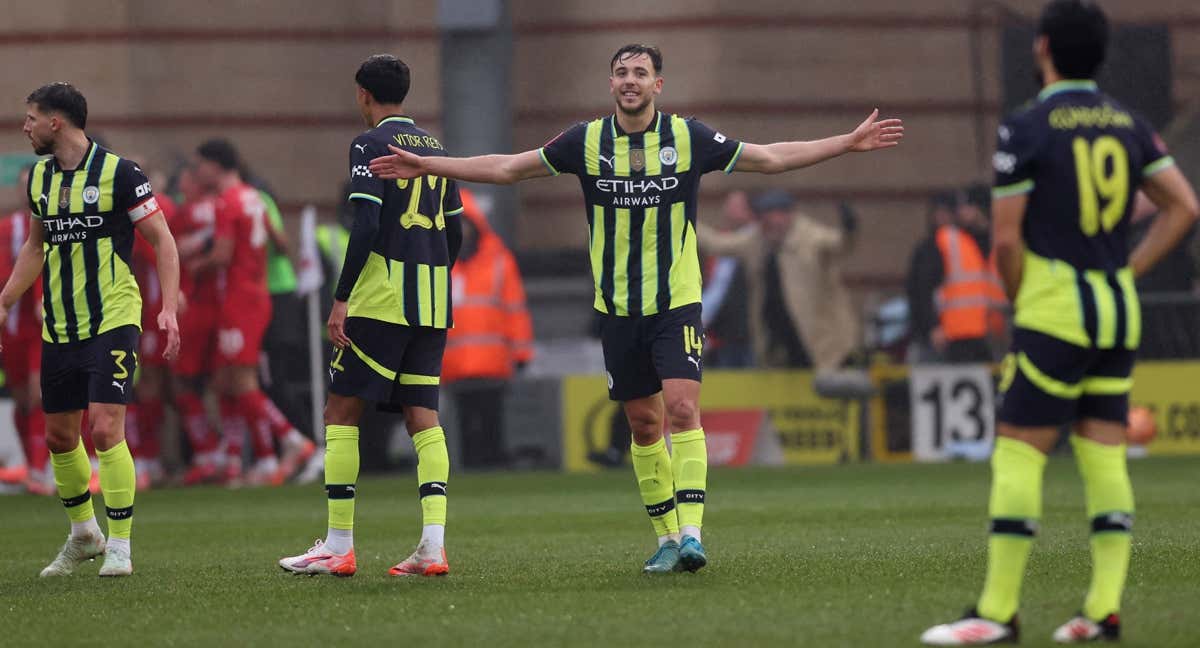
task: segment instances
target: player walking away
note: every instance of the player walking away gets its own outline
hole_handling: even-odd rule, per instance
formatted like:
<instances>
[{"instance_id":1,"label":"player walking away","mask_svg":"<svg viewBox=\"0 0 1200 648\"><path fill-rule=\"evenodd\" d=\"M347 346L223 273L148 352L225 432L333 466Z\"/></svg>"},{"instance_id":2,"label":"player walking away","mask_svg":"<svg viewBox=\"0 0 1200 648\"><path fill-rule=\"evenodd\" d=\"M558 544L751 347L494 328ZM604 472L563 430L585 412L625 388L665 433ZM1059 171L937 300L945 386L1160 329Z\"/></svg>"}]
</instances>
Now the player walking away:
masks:
<instances>
[{"instance_id":1,"label":"player walking away","mask_svg":"<svg viewBox=\"0 0 1200 648\"><path fill-rule=\"evenodd\" d=\"M1081 611L1054 632L1053 639L1063 643L1119 639L1118 613L1130 555L1134 500L1126 463L1125 439L1132 365L1140 340L1141 320L1134 279L1147 271L1178 242L1197 217L1196 196L1153 131L1119 103L1099 91L1092 80L1104 58L1108 34L1106 17L1094 3L1077 0L1054 0L1040 16L1034 50L1044 86L1036 101L1006 119L1000 128L993 199L995 253L1002 278L1015 308L1015 335L1000 386L1005 393L998 414L998 437L992 458L991 523L987 574L981 598L962 620L929 628L920 639L932 645L970 645L1017 641L1019 590L1042 508L1042 474L1061 425L1073 423L1071 443L1083 481L1087 513L1091 524L1092 580ZM1132 253L1128 252L1131 205L1140 186L1162 211L1162 217Z\"/></svg>"},{"instance_id":2,"label":"player walking away","mask_svg":"<svg viewBox=\"0 0 1200 648\"><path fill-rule=\"evenodd\" d=\"M236 149L227 140L215 139L202 143L197 149L196 174L202 184L218 195L213 248L203 259L193 264L193 270L200 271L215 267L223 269L223 294L218 322L217 357L217 383L221 396L221 413L226 445L225 479L233 485L240 483L244 431L248 425L256 461L245 477L251 485L278 484L288 477L280 468L289 467L293 470L315 452L315 445L296 430L260 388L258 368L264 334L271 318L271 304L266 281L266 243L268 238L265 207L257 190L243 182L239 173L240 160ZM276 459L274 439L279 439L282 450L282 462Z\"/></svg>"},{"instance_id":3,"label":"player walking away","mask_svg":"<svg viewBox=\"0 0 1200 648\"><path fill-rule=\"evenodd\" d=\"M812 142L785 142L766 145L743 144L695 120L657 112L654 101L663 86L661 53L654 47L630 44L617 51L610 61L610 91L616 102L615 114L571 127L541 148L514 155L493 155L468 158L425 157L390 146L394 154L373 160L369 171L383 178L445 177L468 181L504 184L566 172L578 175L584 194L596 295L594 306L604 317L602 339L611 399L621 401L633 431L632 456L637 483L659 541L659 551L644 565L647 573L699 569L708 561L699 538L706 492L707 453L698 407L701 373L700 360L704 339L701 318L701 279L695 232L698 187L701 174L716 170L776 173L806 167L851 151L868 151L897 145L903 134L900 120L876 121L877 111L851 133ZM664 417L670 427L673 454L668 454L662 434Z\"/></svg>"},{"instance_id":4,"label":"player walking away","mask_svg":"<svg viewBox=\"0 0 1200 648\"><path fill-rule=\"evenodd\" d=\"M180 314L181 352L172 366L173 379L172 390L183 428L192 451L192 463L184 478L185 485L213 482L220 478L223 466L219 436L210 424L202 396L206 382L213 372L221 301L218 279L219 272L215 266L199 267L212 249L216 218L216 198L197 181L194 167L183 168L178 181L183 201L178 216L171 224L176 237L182 264L180 287L185 305Z\"/></svg>"},{"instance_id":5,"label":"player walking away","mask_svg":"<svg viewBox=\"0 0 1200 648\"><path fill-rule=\"evenodd\" d=\"M437 415L442 358L452 317L450 272L463 240L459 216L463 209L456 182L434 176L386 183L368 170L368 163L394 143L423 156L445 155L442 144L403 115L402 105L411 84L408 65L388 54L368 57L356 73L357 100L363 120L372 129L354 139L350 149L350 172L354 222L327 329L335 348L330 367L330 391L325 410L326 437L325 474L329 519L327 536L302 555L280 559L279 565L289 572L349 576L356 572L352 533L359 458L357 426L366 403L373 400L384 411L402 411L418 457L417 473L424 528L414 554L388 570L394 576L446 575L449 569L444 548L449 460L445 437Z\"/></svg>"},{"instance_id":6,"label":"player walking away","mask_svg":"<svg viewBox=\"0 0 1200 648\"><path fill-rule=\"evenodd\" d=\"M29 207L38 226L31 227L12 274L0 294L0 325L41 271L44 308L42 394L49 451L57 488L71 523L71 533L55 560L41 572L42 576L68 575L84 561L105 554L100 576L123 576L132 573L130 539L135 489L134 462L124 439L124 419L136 366L142 302L130 265L135 228L155 249L163 296L157 327L168 338L164 353L169 361L178 353L179 341L176 311L178 292L178 255L148 180L137 165L110 152L86 136L87 105L84 96L70 84L54 83L35 90L27 99L24 132L38 155L52 155L34 165L28 186ZM101 489L109 522L107 543L96 522L88 486L93 472L79 434L84 410L98 456Z\"/></svg>"},{"instance_id":7,"label":"player walking away","mask_svg":"<svg viewBox=\"0 0 1200 648\"><path fill-rule=\"evenodd\" d=\"M41 321L40 302L42 295L40 283L34 283L31 289L21 297L0 329L0 345L6 350L0 355L5 375L5 381L14 401L13 418L25 456L25 464L4 469L12 473L6 478L0 475L0 480L15 483L24 482L30 493L49 496L55 492L53 476L47 469L49 455L45 439L45 420L41 405L40 377L41 357ZM22 207L0 220L0 255L3 259L3 276L6 281L11 274L30 227L30 214ZM17 187L22 206L28 204L27 191L31 166L19 172Z\"/></svg>"}]
</instances>

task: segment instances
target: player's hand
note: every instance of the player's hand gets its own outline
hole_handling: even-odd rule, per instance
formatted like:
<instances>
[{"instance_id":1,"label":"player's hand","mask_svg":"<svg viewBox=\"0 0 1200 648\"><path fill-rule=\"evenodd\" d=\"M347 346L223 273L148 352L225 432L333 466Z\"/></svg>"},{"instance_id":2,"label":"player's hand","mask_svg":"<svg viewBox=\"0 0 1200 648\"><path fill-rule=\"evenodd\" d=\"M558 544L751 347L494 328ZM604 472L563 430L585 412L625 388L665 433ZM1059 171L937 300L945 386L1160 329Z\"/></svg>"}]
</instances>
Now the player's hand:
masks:
<instances>
[{"instance_id":1,"label":"player's hand","mask_svg":"<svg viewBox=\"0 0 1200 648\"><path fill-rule=\"evenodd\" d=\"M167 342L163 354L163 358L169 362L174 361L178 356L180 348L180 336L179 329L175 312L169 311L164 309L157 317L157 323L159 330L166 335Z\"/></svg>"},{"instance_id":2,"label":"player's hand","mask_svg":"<svg viewBox=\"0 0 1200 648\"><path fill-rule=\"evenodd\" d=\"M375 176L386 180L399 179L410 179L425 175L424 166L421 157L390 144L388 148L394 155L377 157L371 160L369 167L370 172Z\"/></svg>"},{"instance_id":3,"label":"player's hand","mask_svg":"<svg viewBox=\"0 0 1200 648\"><path fill-rule=\"evenodd\" d=\"M875 109L850 135L850 150L856 152L864 152L897 146L902 138L904 129L901 119L886 119L876 121L879 115L879 110Z\"/></svg>"},{"instance_id":4,"label":"player's hand","mask_svg":"<svg viewBox=\"0 0 1200 648\"><path fill-rule=\"evenodd\" d=\"M347 302L335 300L327 323L327 327L330 339L337 348L344 349L350 345L350 341L345 332L345 322L347 314Z\"/></svg>"}]
</instances>

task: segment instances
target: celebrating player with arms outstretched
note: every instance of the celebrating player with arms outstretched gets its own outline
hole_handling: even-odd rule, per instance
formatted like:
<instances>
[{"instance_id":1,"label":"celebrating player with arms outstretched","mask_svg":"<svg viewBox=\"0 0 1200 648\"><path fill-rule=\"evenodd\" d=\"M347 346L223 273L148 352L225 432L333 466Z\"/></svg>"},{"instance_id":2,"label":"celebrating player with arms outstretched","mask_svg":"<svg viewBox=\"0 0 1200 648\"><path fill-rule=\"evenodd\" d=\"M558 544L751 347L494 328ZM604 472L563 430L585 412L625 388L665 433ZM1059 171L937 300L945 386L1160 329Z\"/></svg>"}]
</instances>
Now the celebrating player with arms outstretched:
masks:
<instances>
[{"instance_id":1,"label":"celebrating player with arms outstretched","mask_svg":"<svg viewBox=\"0 0 1200 648\"><path fill-rule=\"evenodd\" d=\"M418 457L417 476L424 526L417 551L388 571L393 576L431 576L449 573L444 546L449 466L448 450L437 412L442 358L452 317L450 271L463 240L459 215L463 209L455 182L438 177L386 182L369 173L368 163L392 142L423 155L444 155L442 144L403 115L402 104L410 88L410 68L391 55L369 57L356 72L357 101L365 123L373 128L355 139L350 148L351 201L356 213L327 328L336 350L329 368L330 390L324 414L326 430L325 479L328 502L328 533L304 554L279 560L281 568L297 573L351 576L357 571L352 532L359 461L358 423L367 401L376 402L381 410L402 411Z\"/></svg>"},{"instance_id":2,"label":"celebrating player with arms outstretched","mask_svg":"<svg viewBox=\"0 0 1200 648\"><path fill-rule=\"evenodd\" d=\"M100 576L123 576L131 573L130 538L135 488L135 466L124 436L125 407L132 395L141 320L141 296L130 267L135 227L155 249L162 292L162 310L156 322L167 338L163 355L170 361L179 351L179 334L176 319L179 268L175 244L145 175L136 164L109 152L85 135L87 107L85 97L70 84L56 83L38 88L28 97L24 129L38 155L52 155L34 165L28 187L29 205L37 226L32 226L11 276L0 295L0 325L19 298L42 271L44 320L41 384L48 445L58 491L71 522L71 534L56 559L41 572L42 576L68 575L82 562L105 553ZM79 433L85 408L99 459L101 488L109 521L107 544L95 520L88 487L92 469Z\"/></svg>"},{"instance_id":3,"label":"celebrating player with arms outstretched","mask_svg":"<svg viewBox=\"0 0 1200 648\"><path fill-rule=\"evenodd\" d=\"M369 171L384 178L448 177L467 181L503 184L568 172L578 176L584 194L595 289L594 308L605 316L602 339L611 399L621 401L633 431L632 458L639 489L659 540L659 550L644 564L646 572L694 571L707 564L700 533L706 490L707 452L698 409L703 335L700 312L701 280L695 233L698 188L701 175L714 170L777 173L806 167L852 151L868 151L896 146L904 133L900 120L876 121L877 111L851 133L811 142L787 142L759 145L737 142L697 121L659 112L654 103L663 86L661 53L654 47L630 44L617 51L610 61L610 91L616 102L615 114L571 127L540 149L513 155L491 155L468 158L424 157L390 146L393 154L372 161ZM662 433L664 418L669 422L673 454L668 454Z\"/></svg>"},{"instance_id":4,"label":"celebrating player with arms outstretched","mask_svg":"<svg viewBox=\"0 0 1200 648\"><path fill-rule=\"evenodd\" d=\"M1081 612L1054 632L1054 640L1065 643L1119 638L1118 610L1130 555L1134 500L1126 463L1125 437L1134 357L1140 341L1141 315L1133 278L1146 272L1182 238L1198 215L1195 193L1151 129L1119 103L1099 91L1093 80L1107 49L1107 20L1095 4L1078 0L1056 0L1047 5L1039 21L1034 51L1045 86L1034 103L1009 117L1000 127L993 194L994 240L998 266L1015 309L1015 331L1001 386L1005 393L999 412L998 437L992 458L993 480L989 508L991 523L986 581L978 604L961 620L927 629L921 640L932 645L972 645L1016 641L1019 590L1042 508L1041 485L1046 459L1063 425L1074 424L1070 440L1083 481L1091 533L1093 579ZM1162 211L1142 243L1129 253L1130 212L1139 186Z\"/></svg>"}]
</instances>

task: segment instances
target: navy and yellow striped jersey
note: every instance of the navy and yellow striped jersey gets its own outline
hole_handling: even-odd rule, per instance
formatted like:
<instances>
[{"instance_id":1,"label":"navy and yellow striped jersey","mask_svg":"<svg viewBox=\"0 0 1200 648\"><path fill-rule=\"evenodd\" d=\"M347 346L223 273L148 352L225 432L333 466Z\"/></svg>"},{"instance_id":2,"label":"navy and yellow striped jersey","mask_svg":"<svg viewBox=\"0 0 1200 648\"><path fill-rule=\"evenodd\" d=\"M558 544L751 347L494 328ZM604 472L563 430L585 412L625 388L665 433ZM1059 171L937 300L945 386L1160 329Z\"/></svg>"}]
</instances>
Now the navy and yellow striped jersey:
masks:
<instances>
[{"instance_id":1,"label":"navy and yellow striped jersey","mask_svg":"<svg viewBox=\"0 0 1200 648\"><path fill-rule=\"evenodd\" d=\"M401 325L446 328L453 326L450 278L450 254L446 232L446 218L458 217L463 209L456 182L431 175L411 180L387 181L374 177L368 167L372 158L390 154L387 145L392 144L421 156L446 155L440 140L417 127L409 117L394 116L383 119L375 128L354 139L350 152L351 200L367 200L380 204L380 226L368 258L349 296L347 316L369 318Z\"/></svg>"},{"instance_id":2,"label":"navy and yellow striped jersey","mask_svg":"<svg viewBox=\"0 0 1200 648\"><path fill-rule=\"evenodd\" d=\"M31 171L28 189L29 204L33 217L39 220L43 228L45 259L42 272L44 320L43 340L52 344L81 341L125 325L140 326L142 303L138 286L130 268L134 239L134 224L160 211L146 176L136 164L105 149L93 141L79 168L68 170L59 168L54 157L39 161Z\"/></svg>"},{"instance_id":3,"label":"navy and yellow striped jersey","mask_svg":"<svg viewBox=\"0 0 1200 648\"><path fill-rule=\"evenodd\" d=\"M743 146L698 121L659 112L645 132L624 133L613 115L571 127L539 150L543 161L552 174L571 173L578 176L583 190L589 229L589 251L595 287L595 310L615 316L645 316L700 302L701 278L695 231L699 182L702 174L716 170L733 171Z\"/></svg>"},{"instance_id":4,"label":"navy and yellow striped jersey","mask_svg":"<svg viewBox=\"0 0 1200 648\"><path fill-rule=\"evenodd\" d=\"M1100 91L1093 81L1063 81L1046 87L1035 102L1006 119L999 128L999 142L993 161L996 174L993 196L1029 195L1022 227L1026 251L1021 287L1015 305L1015 325L1044 333L1082 347L1136 349L1140 341L1140 309L1128 260L1130 251L1129 222L1136 193L1146 178L1174 164L1159 136L1140 118Z\"/></svg>"}]
</instances>

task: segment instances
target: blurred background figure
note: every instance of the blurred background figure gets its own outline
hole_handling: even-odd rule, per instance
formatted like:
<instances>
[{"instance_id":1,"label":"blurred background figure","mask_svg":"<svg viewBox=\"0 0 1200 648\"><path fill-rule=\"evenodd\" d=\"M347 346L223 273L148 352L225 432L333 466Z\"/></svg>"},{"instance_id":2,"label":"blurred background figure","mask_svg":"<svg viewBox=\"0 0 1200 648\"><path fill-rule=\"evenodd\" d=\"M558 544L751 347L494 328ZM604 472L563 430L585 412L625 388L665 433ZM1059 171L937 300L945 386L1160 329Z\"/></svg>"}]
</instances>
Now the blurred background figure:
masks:
<instances>
[{"instance_id":1,"label":"blurred background figure","mask_svg":"<svg viewBox=\"0 0 1200 648\"><path fill-rule=\"evenodd\" d=\"M848 206L841 206L841 227L831 227L797 211L793 196L785 190L770 190L750 199L750 203L758 224L731 232L722 232L702 224L696 229L700 243L707 253L737 257L745 267L753 349L759 366L769 368L813 367L820 371L837 369L847 362L860 343L859 322L842 277L842 263L852 251L857 229L857 218Z\"/></svg>"},{"instance_id":2,"label":"blurred background figure","mask_svg":"<svg viewBox=\"0 0 1200 648\"><path fill-rule=\"evenodd\" d=\"M169 400L169 380L168 363L163 357L167 338L158 330L157 318L162 308L162 293L158 277L155 250L139 233L135 233L132 268L142 295L142 329L135 386L135 400L128 405L126 415L126 437L135 462L138 490L145 490L154 485L161 485L166 477L162 463L162 448L161 439L165 406L164 401ZM164 192L156 198L169 227L175 227L177 208L173 200ZM160 171L146 167L145 171L153 187L167 187L166 175Z\"/></svg>"},{"instance_id":3,"label":"blurred background figure","mask_svg":"<svg viewBox=\"0 0 1200 648\"><path fill-rule=\"evenodd\" d=\"M750 338L745 268L736 255L723 256L707 256L704 261L705 282L702 297L702 319L706 333L704 354L706 365L712 368L745 368L754 366L754 356ZM755 220L746 191L732 191L724 200L722 212L723 218L720 228L721 232L738 232L755 228Z\"/></svg>"},{"instance_id":4,"label":"blurred background figure","mask_svg":"<svg viewBox=\"0 0 1200 648\"><path fill-rule=\"evenodd\" d=\"M912 257L908 282L908 289L915 335L921 346L915 361L957 363L992 362L995 357L994 346L1002 346L1005 336L1007 300L990 256L990 189L983 185L973 185L956 196L936 195L930 210L930 224L937 224L930 238L919 244ZM953 216L949 223L941 223L947 210Z\"/></svg>"},{"instance_id":5,"label":"blurred background figure","mask_svg":"<svg viewBox=\"0 0 1200 648\"><path fill-rule=\"evenodd\" d=\"M0 482L16 485L25 484L29 491L38 494L56 493L52 474L47 465L49 455L45 439L45 420L41 402L40 379L42 323L42 285L38 279L13 308L0 332L3 350L0 354L7 387L13 399L13 420L24 455L24 462L15 457L6 465L0 466ZM27 190L31 166L25 166L19 172L16 186L12 193L14 209L0 221L0 281L8 281L20 249L27 237L30 224Z\"/></svg>"},{"instance_id":6,"label":"blurred background figure","mask_svg":"<svg viewBox=\"0 0 1200 648\"><path fill-rule=\"evenodd\" d=\"M442 380L454 400L462 441L460 445L463 465L469 468L501 467L508 462L504 433L504 401L509 380L533 358L531 318L527 309L525 292L515 259L498 235L494 233L474 196L467 189L460 189L463 205L463 242L458 258L452 269L454 327L449 330L443 362Z\"/></svg>"},{"instance_id":7,"label":"blurred background figure","mask_svg":"<svg viewBox=\"0 0 1200 648\"><path fill-rule=\"evenodd\" d=\"M938 234L943 227L953 225L956 220L958 197L955 192L948 190L936 193L930 199L926 216L927 234L913 249L906 278L906 292L908 297L911 339L909 359L914 362L934 362L940 355L940 351L934 347L933 334L940 326L935 294L943 279L943 263L937 240Z\"/></svg>"}]
</instances>

